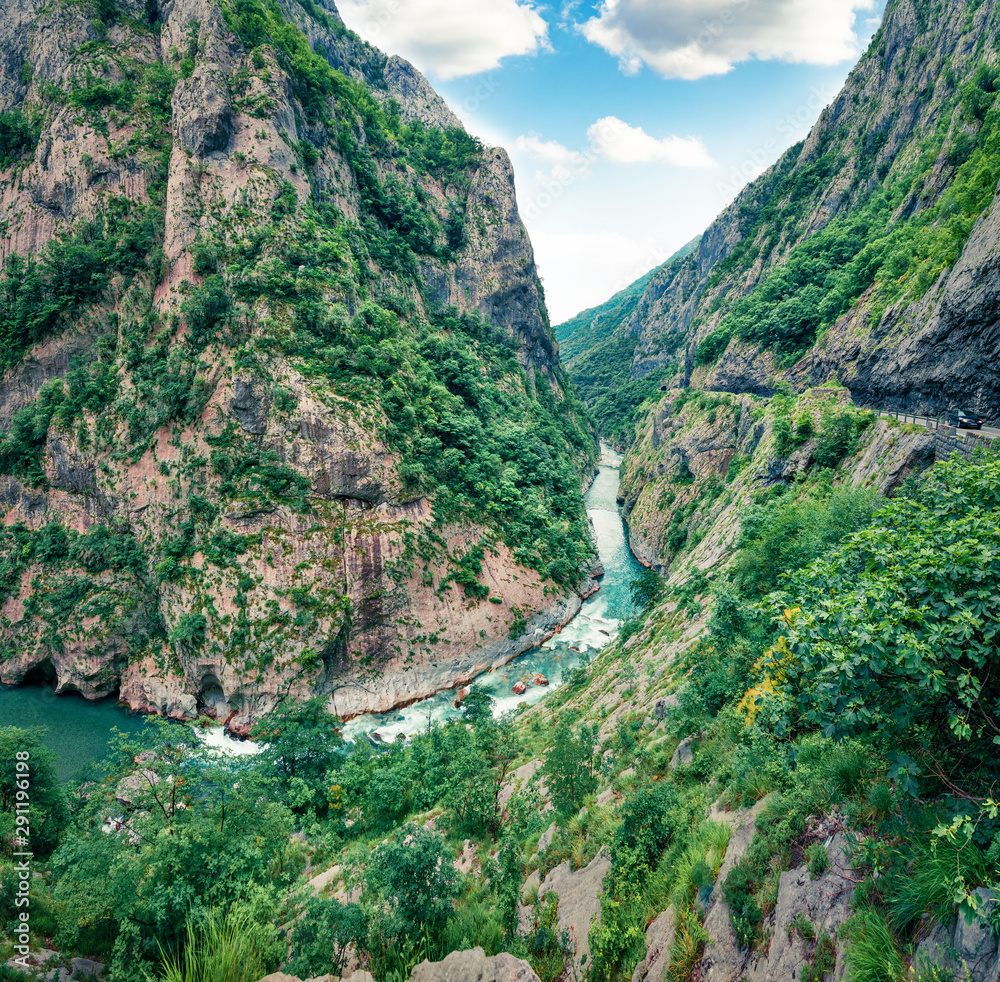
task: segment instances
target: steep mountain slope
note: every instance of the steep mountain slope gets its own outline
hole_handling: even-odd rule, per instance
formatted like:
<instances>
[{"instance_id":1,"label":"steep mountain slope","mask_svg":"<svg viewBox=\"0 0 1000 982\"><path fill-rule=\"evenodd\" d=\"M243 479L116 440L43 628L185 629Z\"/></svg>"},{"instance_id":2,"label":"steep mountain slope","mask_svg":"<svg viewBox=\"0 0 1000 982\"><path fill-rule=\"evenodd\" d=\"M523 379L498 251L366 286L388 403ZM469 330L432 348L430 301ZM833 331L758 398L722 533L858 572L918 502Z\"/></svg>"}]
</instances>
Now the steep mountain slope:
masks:
<instances>
[{"instance_id":1,"label":"steep mountain slope","mask_svg":"<svg viewBox=\"0 0 1000 982\"><path fill-rule=\"evenodd\" d=\"M564 364L581 355L596 344L606 341L611 334L628 324L640 298L651 279L675 261L688 255L697 248L699 238L695 238L669 258L660 266L650 271L598 306L583 311L553 328Z\"/></svg>"},{"instance_id":2,"label":"steep mountain slope","mask_svg":"<svg viewBox=\"0 0 1000 982\"><path fill-rule=\"evenodd\" d=\"M94 697L118 690L132 706L188 716L205 709L244 727L283 694L327 693L340 714L387 707L467 678L475 669L522 650L525 624L545 632L574 612L593 553L578 488L593 459L593 441L564 385L506 155L471 138L412 66L381 54L347 31L333 6L293 0L95 0L88 2L23 0L0 13L0 254L6 259L0 286L0 500L0 676L6 683L44 676Z\"/></svg>"},{"instance_id":3,"label":"steep mountain slope","mask_svg":"<svg viewBox=\"0 0 1000 982\"><path fill-rule=\"evenodd\" d=\"M834 379L847 386L858 404L934 413L968 402L992 419L1000 415L1000 379L993 367L1000 340L997 327L997 218L991 209L1000 173L1000 111L996 106L998 15L996 2L894 0L870 48L805 141L787 151L775 166L747 187L705 232L695 254L649 281L635 311L633 326L641 335L630 368L634 380L665 369L672 385L769 395L783 378L799 389Z\"/></svg>"},{"instance_id":4,"label":"steep mountain slope","mask_svg":"<svg viewBox=\"0 0 1000 982\"><path fill-rule=\"evenodd\" d=\"M581 397L601 428L604 438L619 448L627 447L634 435L633 425L638 417L637 409L648 396L658 390L659 382L673 370L661 368L637 380L632 378L632 364L639 341L640 326L636 319L637 308L649 284L654 278L664 275L698 247L699 238L695 238L656 269L652 270L599 306L582 312L554 329L565 367L576 383Z\"/></svg>"}]
</instances>

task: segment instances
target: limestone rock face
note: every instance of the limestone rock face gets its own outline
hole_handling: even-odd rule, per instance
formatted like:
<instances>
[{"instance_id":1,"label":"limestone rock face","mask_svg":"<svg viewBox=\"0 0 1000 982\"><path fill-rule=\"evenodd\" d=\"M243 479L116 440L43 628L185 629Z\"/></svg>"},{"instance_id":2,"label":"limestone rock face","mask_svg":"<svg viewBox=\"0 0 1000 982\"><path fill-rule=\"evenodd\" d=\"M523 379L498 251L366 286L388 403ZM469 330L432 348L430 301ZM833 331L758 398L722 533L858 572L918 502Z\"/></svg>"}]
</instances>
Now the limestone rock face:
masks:
<instances>
[{"instance_id":1,"label":"limestone rock face","mask_svg":"<svg viewBox=\"0 0 1000 982\"><path fill-rule=\"evenodd\" d=\"M367 107L396 100L402 120L438 129L461 124L413 66L385 56L345 29L331 1L311 13L293 0L279 4L317 52L352 81L320 112L307 104L308 84L270 44L248 49L216 0L119 0L105 24L80 7L14 0L0 8L0 110L45 111L42 132L0 176L0 256L38 257L49 244L91 227L90 242L125 212L141 231L147 263L61 315L45 336L0 376L0 436L48 393L66 398L72 372L105 370L99 393L68 422L52 419L34 470L0 474L0 515L20 558L27 539L59 526L68 540L19 566L0 593L0 678L6 684L41 675L93 699L117 692L133 708L185 719L206 711L242 734L281 697L320 695L340 715L380 711L465 682L548 638L574 615L594 583L582 570L579 588L558 590L476 515L446 521L437 515L435 487L401 474L406 452L419 465L421 450L402 448L379 398L377 372L345 396L335 365L359 347L321 340L327 315L346 331L377 301L389 320L427 324L441 305L482 317L523 392L545 386L562 399L557 347L551 339L530 242L519 217L510 162L502 150L472 148L456 173L405 163L403 151L370 153L388 124L357 115L361 90ZM372 217L374 185L419 213L425 237L404 250L388 204ZM318 260L304 214L318 203L336 232ZM456 562L483 545L476 597L452 580ZM311 341L296 353L288 343L304 307L320 318ZM444 387L429 393L423 419L449 418L455 395ZM363 356L373 365L384 341L407 364L394 327ZM341 145L334 124L350 118L355 147ZM458 344L474 360L476 341ZM91 543L69 556L69 541Z\"/></svg>"},{"instance_id":2,"label":"limestone rock face","mask_svg":"<svg viewBox=\"0 0 1000 982\"><path fill-rule=\"evenodd\" d=\"M234 132L234 119L231 105L214 65L198 69L186 85L178 89L174 98L174 109L177 136L183 149L197 156L203 156L213 153L224 153L228 148Z\"/></svg>"},{"instance_id":3,"label":"limestone rock face","mask_svg":"<svg viewBox=\"0 0 1000 982\"><path fill-rule=\"evenodd\" d=\"M670 952L674 942L675 932L675 915L672 908L668 908L655 919L646 930L646 955L635 968L630 982L655 982L663 977L664 971L669 964Z\"/></svg>"},{"instance_id":4,"label":"limestone rock face","mask_svg":"<svg viewBox=\"0 0 1000 982\"><path fill-rule=\"evenodd\" d=\"M991 932L986 919L990 906L999 902L997 891L978 887L976 891L980 904L980 915L968 923L964 916L959 916L954 925L938 924L929 936L919 943L914 962L922 971L934 967L940 972L954 973L955 982L998 982L1000 978L1000 952L996 938Z\"/></svg>"},{"instance_id":5,"label":"limestone rock face","mask_svg":"<svg viewBox=\"0 0 1000 982\"><path fill-rule=\"evenodd\" d=\"M429 84L426 79L413 65L396 55L391 55L384 66L385 81L390 94L401 106L401 117L408 122L418 121L428 126L440 128L461 128L462 123Z\"/></svg>"},{"instance_id":6,"label":"limestone rock face","mask_svg":"<svg viewBox=\"0 0 1000 982\"><path fill-rule=\"evenodd\" d=\"M410 976L410 982L539 982L538 977L527 962L505 952L488 958L481 947L469 950L451 952L443 961L435 962L424 961L414 968Z\"/></svg>"},{"instance_id":7,"label":"limestone rock face","mask_svg":"<svg viewBox=\"0 0 1000 982\"><path fill-rule=\"evenodd\" d=\"M736 543L746 509L757 490L777 484L789 485L812 466L819 439L815 435L789 452L779 453L774 429L775 413L746 394L717 393L706 397L711 403L685 402L680 391L672 389L652 412L623 463L620 489L632 553L645 565L677 573L684 550L703 571L714 567L730 555ZM883 495L892 495L910 474L919 473L933 464L939 452L934 431L902 427L895 419L873 418L852 451L838 464L841 474L854 488L870 488ZM836 413L851 405L849 390L839 387L816 387L799 395L796 412L809 415L818 433L825 415Z\"/></svg>"},{"instance_id":8,"label":"limestone rock face","mask_svg":"<svg viewBox=\"0 0 1000 982\"><path fill-rule=\"evenodd\" d=\"M575 871L571 870L569 861L565 861L550 871L538 888L538 896L543 899L550 890L558 894L557 923L559 932L567 932L571 938L574 970L579 977L583 974L583 966L589 962L589 933L593 921L600 916L600 896L603 891L603 879L610 870L611 860L603 850L585 867Z\"/></svg>"},{"instance_id":9,"label":"limestone rock face","mask_svg":"<svg viewBox=\"0 0 1000 982\"><path fill-rule=\"evenodd\" d=\"M974 980L982 979L986 982L996 982L1000 977L1000 954L998 940L984 917L975 917L970 924L963 915L957 919L953 941L956 960L959 969L956 973L956 977L962 974L963 969L967 970ZM976 890L982 912L988 915L990 906L1000 903L1000 892L981 887Z\"/></svg>"},{"instance_id":10,"label":"limestone rock face","mask_svg":"<svg viewBox=\"0 0 1000 982\"><path fill-rule=\"evenodd\" d=\"M754 834L756 817L764 807L765 797L752 809L742 809L733 813L713 813L711 817L716 820L729 822L733 830L704 921L704 927L711 941L707 945L700 965L701 973L700 978L706 982L727 982L731 979L739 978L746 964L747 954L741 948L731 925L728 905L721 889L728 875L747 849Z\"/></svg>"},{"instance_id":11,"label":"limestone rock face","mask_svg":"<svg viewBox=\"0 0 1000 982\"><path fill-rule=\"evenodd\" d=\"M757 982L783 982L787 979L799 978L808 960L808 941L792 923L804 917L819 938L824 933L832 939L836 947L836 979L843 975L843 940L840 936L840 929L851 914L850 903L855 884L845 876L852 876L843 833L836 833L828 846L830 868L821 877L813 879L806 866L782 873L773 919L773 934L767 957L760 962L749 976Z\"/></svg>"}]
</instances>

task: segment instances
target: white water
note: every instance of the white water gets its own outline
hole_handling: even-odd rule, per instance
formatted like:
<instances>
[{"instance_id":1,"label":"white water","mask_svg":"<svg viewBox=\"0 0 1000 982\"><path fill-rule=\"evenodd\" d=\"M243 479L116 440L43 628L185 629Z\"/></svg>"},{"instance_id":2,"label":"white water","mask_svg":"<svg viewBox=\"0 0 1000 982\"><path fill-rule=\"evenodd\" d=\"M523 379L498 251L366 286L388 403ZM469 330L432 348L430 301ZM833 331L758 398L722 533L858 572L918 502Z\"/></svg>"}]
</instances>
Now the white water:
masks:
<instances>
[{"instance_id":1,"label":"white water","mask_svg":"<svg viewBox=\"0 0 1000 982\"><path fill-rule=\"evenodd\" d=\"M203 746L222 754L230 756L238 756L255 755L261 751L262 745L253 741L236 739L229 734L223 726L219 725L206 728L191 726Z\"/></svg>"},{"instance_id":2,"label":"white water","mask_svg":"<svg viewBox=\"0 0 1000 982\"><path fill-rule=\"evenodd\" d=\"M589 517L593 522L600 559L605 570L600 591L584 601L578 614L554 637L497 670L480 675L471 685L488 689L494 699L494 712L498 717L524 703L532 705L541 701L547 693L559 687L580 663L582 655L595 653L614 638L623 619L634 613L629 587L630 582L642 569L629 550L626 531L616 499L619 484L621 455L602 444L599 474L585 497ZM343 725L343 737L349 743L376 733L381 742L391 743L400 735L408 736L426 730L431 726L462 717L462 711L454 706L457 690L447 690L429 698L392 712L359 716ZM551 684L547 687L530 685L524 694L516 695L511 688L519 679L528 683L538 673L545 675Z\"/></svg>"}]
</instances>

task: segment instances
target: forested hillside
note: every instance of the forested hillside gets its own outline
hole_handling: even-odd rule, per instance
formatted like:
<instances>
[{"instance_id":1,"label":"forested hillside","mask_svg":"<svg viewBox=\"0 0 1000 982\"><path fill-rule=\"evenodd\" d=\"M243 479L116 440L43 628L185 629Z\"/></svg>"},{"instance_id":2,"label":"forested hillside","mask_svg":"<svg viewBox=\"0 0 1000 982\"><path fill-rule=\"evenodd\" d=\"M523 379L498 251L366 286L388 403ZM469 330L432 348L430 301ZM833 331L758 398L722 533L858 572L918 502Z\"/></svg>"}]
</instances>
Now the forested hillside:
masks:
<instances>
[{"instance_id":1,"label":"forested hillside","mask_svg":"<svg viewBox=\"0 0 1000 982\"><path fill-rule=\"evenodd\" d=\"M672 373L660 368L640 378L633 378L632 364L639 339L641 322L636 318L639 304L650 282L662 276L670 276L677 263L695 250L699 240L695 239L672 256L661 266L651 271L601 305L582 312L554 329L559 344L562 363L574 381L580 396L592 414L606 440L623 450L633 439L638 406L658 389L661 382Z\"/></svg>"},{"instance_id":2,"label":"forested hillside","mask_svg":"<svg viewBox=\"0 0 1000 982\"><path fill-rule=\"evenodd\" d=\"M1000 387L991 365L998 342L993 299L998 288L992 259L998 234L991 207L1000 175L997 136L998 22L995 4L907 0L889 5L877 36L806 140L790 148L772 168L746 187L703 235L695 252L668 272L661 270L646 284L629 324L640 337L628 368L633 383L618 384L629 404L648 394L633 381L662 372L671 385L770 395L783 379L799 390L834 379L847 386L858 404L935 414L968 403L990 418L1000 417ZM628 353L620 344L618 373Z\"/></svg>"},{"instance_id":3,"label":"forested hillside","mask_svg":"<svg viewBox=\"0 0 1000 982\"><path fill-rule=\"evenodd\" d=\"M5 526L0 537L0 676L6 682L43 678L93 697L117 691L134 707L188 717L205 710L245 729L284 692L331 695L340 714L380 708L447 686L523 649L526 624L548 633L574 613L593 552L578 490L594 459L594 439L559 366L506 155L470 137L412 66L379 53L346 30L334 8L292 2L39 3L0 14L6 66L0 84L0 422L0 478Z\"/></svg>"}]
</instances>

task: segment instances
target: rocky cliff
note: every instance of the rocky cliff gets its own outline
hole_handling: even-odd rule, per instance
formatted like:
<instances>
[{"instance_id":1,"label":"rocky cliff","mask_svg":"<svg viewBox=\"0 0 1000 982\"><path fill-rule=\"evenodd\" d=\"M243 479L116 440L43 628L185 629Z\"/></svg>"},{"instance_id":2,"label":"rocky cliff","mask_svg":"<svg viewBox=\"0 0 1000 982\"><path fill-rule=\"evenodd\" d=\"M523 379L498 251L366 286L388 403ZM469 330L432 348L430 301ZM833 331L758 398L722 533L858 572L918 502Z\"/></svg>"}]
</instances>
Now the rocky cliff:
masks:
<instances>
[{"instance_id":1,"label":"rocky cliff","mask_svg":"<svg viewBox=\"0 0 1000 982\"><path fill-rule=\"evenodd\" d=\"M996 3L893 1L870 47L805 141L789 149L772 168L746 187L706 231L692 256L655 272L637 303L610 327L614 336L640 336L628 359L631 378L662 377L666 385L769 396L782 380L800 390L833 379L848 387L856 404L935 414L969 403L990 418L1000 417L1000 381L992 367L1000 342L997 326L997 221L992 205L1000 173L997 163L997 56L993 43L1000 15ZM581 357L571 374L594 374L593 357Z\"/></svg>"},{"instance_id":2,"label":"rocky cliff","mask_svg":"<svg viewBox=\"0 0 1000 982\"><path fill-rule=\"evenodd\" d=\"M738 544L743 522L756 501L790 490L827 468L829 479L845 487L870 488L884 497L895 492L910 474L919 474L936 460L934 432L855 409L847 388L828 386L768 400L756 396L674 390L665 395L647 419L623 464L620 492L632 551L643 564L671 574L678 583L695 571L722 570Z\"/></svg>"},{"instance_id":3,"label":"rocky cliff","mask_svg":"<svg viewBox=\"0 0 1000 982\"><path fill-rule=\"evenodd\" d=\"M185 717L205 710L243 728L284 694L326 693L341 714L388 707L466 679L471 672L521 651L524 627L549 631L575 611L592 550L578 491L595 449L563 381L507 156L474 140L413 66L378 52L345 29L332 3L189 0L132 0L45 4L21 0L0 11L0 335L0 501L0 677L5 683L45 677L92 698L118 691L131 706Z\"/></svg>"}]
</instances>

